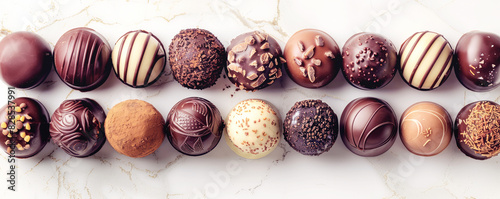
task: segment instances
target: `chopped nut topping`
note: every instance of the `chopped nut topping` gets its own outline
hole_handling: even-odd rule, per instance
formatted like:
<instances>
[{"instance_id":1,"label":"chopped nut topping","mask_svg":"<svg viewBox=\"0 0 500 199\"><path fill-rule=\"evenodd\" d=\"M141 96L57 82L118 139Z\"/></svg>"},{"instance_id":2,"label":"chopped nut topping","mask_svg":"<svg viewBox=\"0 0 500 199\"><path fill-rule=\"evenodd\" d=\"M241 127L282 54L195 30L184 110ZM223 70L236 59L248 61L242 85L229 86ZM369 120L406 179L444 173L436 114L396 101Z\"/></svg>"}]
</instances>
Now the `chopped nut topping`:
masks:
<instances>
[{"instance_id":1,"label":"chopped nut topping","mask_svg":"<svg viewBox=\"0 0 500 199\"><path fill-rule=\"evenodd\" d=\"M270 58L269 60L269 55L266 53L265 53L261 55L260 58L262 64L269 64Z\"/></svg>"},{"instance_id":2,"label":"chopped nut topping","mask_svg":"<svg viewBox=\"0 0 500 199\"><path fill-rule=\"evenodd\" d=\"M235 58L235 53L233 51L229 51L228 56L228 61L233 62L234 62Z\"/></svg>"},{"instance_id":3,"label":"chopped nut topping","mask_svg":"<svg viewBox=\"0 0 500 199\"><path fill-rule=\"evenodd\" d=\"M312 61L313 64L317 66L320 66L321 64L321 60L319 59L313 58Z\"/></svg>"},{"instance_id":4,"label":"chopped nut topping","mask_svg":"<svg viewBox=\"0 0 500 199\"><path fill-rule=\"evenodd\" d=\"M257 67L258 65L256 60L253 61L248 65L252 66Z\"/></svg>"},{"instance_id":5,"label":"chopped nut topping","mask_svg":"<svg viewBox=\"0 0 500 199\"><path fill-rule=\"evenodd\" d=\"M1 123L1 128L6 129L7 128L7 124L4 122Z\"/></svg>"},{"instance_id":6,"label":"chopped nut topping","mask_svg":"<svg viewBox=\"0 0 500 199\"><path fill-rule=\"evenodd\" d=\"M306 50L303 54L303 58L305 59L309 59L313 57L314 55L314 50L315 46L310 46L310 47L306 49Z\"/></svg>"},{"instance_id":7,"label":"chopped nut topping","mask_svg":"<svg viewBox=\"0 0 500 199\"><path fill-rule=\"evenodd\" d=\"M315 70L313 66L308 65L307 68L307 74L311 83L313 83L314 82L316 77L315 76Z\"/></svg>"},{"instance_id":8,"label":"chopped nut topping","mask_svg":"<svg viewBox=\"0 0 500 199\"><path fill-rule=\"evenodd\" d=\"M304 52L305 48L303 43L300 41L297 42L298 47L301 52Z\"/></svg>"},{"instance_id":9,"label":"chopped nut topping","mask_svg":"<svg viewBox=\"0 0 500 199\"><path fill-rule=\"evenodd\" d=\"M245 43L241 43L237 45L232 48L232 52L233 50L235 54L236 53L242 52L246 50L248 46L249 45Z\"/></svg>"},{"instance_id":10,"label":"chopped nut topping","mask_svg":"<svg viewBox=\"0 0 500 199\"><path fill-rule=\"evenodd\" d=\"M265 50L270 48L270 46L268 42L264 43L263 45L261 45L260 49Z\"/></svg>"},{"instance_id":11,"label":"chopped nut topping","mask_svg":"<svg viewBox=\"0 0 500 199\"><path fill-rule=\"evenodd\" d=\"M245 38L245 42L249 45L254 45L255 44L255 40L253 36L248 36Z\"/></svg>"},{"instance_id":12,"label":"chopped nut topping","mask_svg":"<svg viewBox=\"0 0 500 199\"><path fill-rule=\"evenodd\" d=\"M255 48L251 48L253 49L251 50L249 58L254 57L252 56L256 54L256 49Z\"/></svg>"},{"instance_id":13,"label":"chopped nut topping","mask_svg":"<svg viewBox=\"0 0 500 199\"><path fill-rule=\"evenodd\" d=\"M324 46L324 42L323 38L319 35L316 35L315 37L315 41L316 45L321 47Z\"/></svg>"},{"instance_id":14,"label":"chopped nut topping","mask_svg":"<svg viewBox=\"0 0 500 199\"><path fill-rule=\"evenodd\" d=\"M325 56L326 56L331 59L334 59L335 58L334 54L330 51L326 51L328 52L325 52Z\"/></svg>"},{"instance_id":15,"label":"chopped nut topping","mask_svg":"<svg viewBox=\"0 0 500 199\"><path fill-rule=\"evenodd\" d=\"M29 142L31 138L31 136L27 136L23 138L25 139L24 140L25 142Z\"/></svg>"},{"instance_id":16,"label":"chopped nut topping","mask_svg":"<svg viewBox=\"0 0 500 199\"><path fill-rule=\"evenodd\" d=\"M301 59L299 58L294 58L295 63L299 66L303 66L301 65L303 64Z\"/></svg>"},{"instance_id":17,"label":"chopped nut topping","mask_svg":"<svg viewBox=\"0 0 500 199\"><path fill-rule=\"evenodd\" d=\"M251 80L255 80L258 76L257 74L253 73L251 73L251 74L247 76L247 79Z\"/></svg>"}]
</instances>

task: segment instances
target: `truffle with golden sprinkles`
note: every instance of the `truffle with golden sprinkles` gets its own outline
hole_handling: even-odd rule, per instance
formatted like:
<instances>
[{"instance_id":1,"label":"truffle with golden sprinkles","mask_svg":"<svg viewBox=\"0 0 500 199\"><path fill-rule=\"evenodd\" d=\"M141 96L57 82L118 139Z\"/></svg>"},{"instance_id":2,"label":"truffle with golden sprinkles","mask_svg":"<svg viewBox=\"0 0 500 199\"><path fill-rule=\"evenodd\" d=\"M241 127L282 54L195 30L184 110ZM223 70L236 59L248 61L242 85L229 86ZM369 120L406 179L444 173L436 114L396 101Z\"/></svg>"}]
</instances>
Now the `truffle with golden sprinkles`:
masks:
<instances>
[{"instance_id":1,"label":"truffle with golden sprinkles","mask_svg":"<svg viewBox=\"0 0 500 199\"><path fill-rule=\"evenodd\" d=\"M277 146L280 140L281 132L281 121L277 113L268 102L258 99L249 99L240 102L232 109L227 118L225 137L227 143L234 152L240 156L249 159L259 159L271 153Z\"/></svg>"}]
</instances>

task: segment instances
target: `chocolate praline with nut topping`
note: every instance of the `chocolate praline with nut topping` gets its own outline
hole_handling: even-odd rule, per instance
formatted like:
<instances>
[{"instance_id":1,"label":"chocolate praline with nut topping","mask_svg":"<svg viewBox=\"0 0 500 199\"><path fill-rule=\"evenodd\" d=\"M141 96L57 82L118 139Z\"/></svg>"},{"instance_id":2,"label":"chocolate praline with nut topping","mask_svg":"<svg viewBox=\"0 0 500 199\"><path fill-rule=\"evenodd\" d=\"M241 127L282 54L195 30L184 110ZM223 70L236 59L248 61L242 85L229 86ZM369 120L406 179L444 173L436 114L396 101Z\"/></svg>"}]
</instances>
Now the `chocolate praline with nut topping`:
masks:
<instances>
[{"instance_id":1,"label":"chocolate praline with nut topping","mask_svg":"<svg viewBox=\"0 0 500 199\"><path fill-rule=\"evenodd\" d=\"M456 48L456 56L457 64L455 64L455 72L458 79L467 89L478 92L482 92L491 90L497 88L500 84L500 37L494 33L476 31L472 31L463 35L458 42Z\"/></svg>"},{"instance_id":2,"label":"chocolate praline with nut topping","mask_svg":"<svg viewBox=\"0 0 500 199\"><path fill-rule=\"evenodd\" d=\"M168 115L166 121L166 134L169 141L176 150L184 154L192 156L197 156L205 154L211 151L220 141L224 127L224 123L217 107L209 101L203 98L197 97L189 97L180 101L173 106Z\"/></svg>"},{"instance_id":3,"label":"chocolate praline with nut topping","mask_svg":"<svg viewBox=\"0 0 500 199\"><path fill-rule=\"evenodd\" d=\"M284 51L284 56L287 62L285 68L288 74L293 81L301 86L308 88L318 88L326 85L332 81L336 76L342 64L342 58L340 54L340 50L335 40L326 33L320 30L312 29L305 29L297 32L290 38L286 44Z\"/></svg>"},{"instance_id":4,"label":"chocolate praline with nut topping","mask_svg":"<svg viewBox=\"0 0 500 199\"><path fill-rule=\"evenodd\" d=\"M397 52L395 46L391 41L380 35L371 33L361 32L363 33L358 33L349 38L343 47L342 52L343 63L342 72L346 80L355 87L361 89L374 89L383 87L389 83L393 78L396 72L397 56Z\"/></svg>"},{"instance_id":5,"label":"chocolate praline with nut topping","mask_svg":"<svg viewBox=\"0 0 500 199\"><path fill-rule=\"evenodd\" d=\"M217 37L207 30L201 29L186 29L181 31L176 35L175 35L169 47L169 60L174 79L182 85L182 86L193 89L204 89L213 86L220 75L225 64L226 54L224 47Z\"/></svg>"},{"instance_id":6,"label":"chocolate praline with nut topping","mask_svg":"<svg viewBox=\"0 0 500 199\"><path fill-rule=\"evenodd\" d=\"M226 68L227 75L230 81L237 87L242 90L253 91L259 90L269 86L282 76L282 65L286 62L282 55L281 48L274 38L265 33L258 31L242 34L233 39L228 48L228 57L227 55L228 64Z\"/></svg>"},{"instance_id":7,"label":"chocolate praline with nut topping","mask_svg":"<svg viewBox=\"0 0 500 199\"><path fill-rule=\"evenodd\" d=\"M0 134L0 147L8 154L15 155L16 158L29 158L39 153L45 146L50 139L49 128L49 115L42 103L35 99L24 97L14 99L11 103L4 106L0 109L0 121L2 134Z\"/></svg>"},{"instance_id":8,"label":"chocolate praline with nut topping","mask_svg":"<svg viewBox=\"0 0 500 199\"><path fill-rule=\"evenodd\" d=\"M464 154L472 158L479 160L485 160L497 155L500 153L500 105L491 101L477 101L464 106L459 112L455 120L455 136L457 145Z\"/></svg>"},{"instance_id":9,"label":"chocolate praline with nut topping","mask_svg":"<svg viewBox=\"0 0 500 199\"><path fill-rule=\"evenodd\" d=\"M333 146L338 134L338 121L337 116L329 106L320 100L303 100L295 103L293 107L287 112L284 122L284 138L294 150L304 155L316 156L328 151Z\"/></svg>"},{"instance_id":10,"label":"chocolate praline with nut topping","mask_svg":"<svg viewBox=\"0 0 500 199\"><path fill-rule=\"evenodd\" d=\"M68 154L74 157L79 157L81 158L90 156L96 153L101 149L105 142L106 138L104 134L104 123L106 116L104 111L100 105L96 101L86 98L81 99L65 100L61 104L52 115L49 129L53 142L61 148Z\"/></svg>"}]
</instances>

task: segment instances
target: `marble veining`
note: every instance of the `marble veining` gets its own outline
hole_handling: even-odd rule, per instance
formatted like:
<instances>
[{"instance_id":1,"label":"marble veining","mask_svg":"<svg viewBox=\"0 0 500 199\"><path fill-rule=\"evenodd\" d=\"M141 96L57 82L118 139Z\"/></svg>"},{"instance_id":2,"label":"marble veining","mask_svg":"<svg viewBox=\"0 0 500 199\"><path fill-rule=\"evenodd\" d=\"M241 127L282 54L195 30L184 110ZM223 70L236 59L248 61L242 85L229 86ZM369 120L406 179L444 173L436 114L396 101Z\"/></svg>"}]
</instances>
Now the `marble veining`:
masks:
<instances>
[{"instance_id":1,"label":"marble veining","mask_svg":"<svg viewBox=\"0 0 500 199\"><path fill-rule=\"evenodd\" d=\"M51 142L35 157L28 159L17 159L16 192L8 190L6 180L0 180L0 195L4 198L267 198L494 198L499 196L495 188L500 186L499 157L484 161L473 160L460 152L453 140L443 152L433 157L418 157L407 151L398 137L392 148L385 155L369 158L356 156L345 147L341 139L337 139L331 150L317 157L304 156L295 151L282 139L275 151L260 160L246 160L232 153L223 138L214 150L204 156L192 157L180 154L166 140L156 152L146 157L135 159L117 153L107 142L97 154L86 158L72 158ZM85 1L51 0L16 1L0 0L0 39L12 32L24 30L35 32L47 40L53 48L59 37L68 30L80 26L92 28L103 35L112 48L121 35L132 30L143 29L154 33L164 45L168 46L174 35L185 28L203 28L209 30L227 47L232 39L239 34L256 30L264 31L274 37L283 48L291 34L305 28L317 28L330 34L341 48L350 36L361 31L375 32L391 40L399 50L404 40L416 32L428 30L442 34L454 48L462 34L475 29L500 34L500 27L496 10L500 4L493 0L486 1L446 0L442 1L422 0L365 0L345 1L313 0L309 1L289 0L257 0L253 1L235 0L171 0ZM215 86L202 90L186 89L173 80L168 63L165 72L156 83L146 88L135 89L122 84L112 72L106 82L94 91L83 93L67 87L53 70L42 85L32 90L16 89L16 97L26 96L40 99L51 115L63 100L87 97L94 99L107 111L116 104L127 99L141 99L153 104L165 118L173 104L184 98L194 96L206 98L216 105L224 118L239 101L250 98L261 98L270 102L277 108L281 120L296 101L307 99L320 99L329 104L339 118L346 104L358 97L377 97L385 100L392 106L398 119L406 108L419 101L432 101L443 106L453 118L464 105L477 100L500 101L500 88L487 92L476 93L465 89L458 81L453 72L443 85L432 91L419 91L407 86L398 74L385 88L371 91L359 90L349 85L340 72L328 86L317 89L309 89L298 86L284 73L283 78L265 89L254 92L237 91L225 75L221 75ZM0 179L7 179L8 155L0 153ZM3 81L0 85L0 102L5 105L7 86Z\"/></svg>"}]
</instances>

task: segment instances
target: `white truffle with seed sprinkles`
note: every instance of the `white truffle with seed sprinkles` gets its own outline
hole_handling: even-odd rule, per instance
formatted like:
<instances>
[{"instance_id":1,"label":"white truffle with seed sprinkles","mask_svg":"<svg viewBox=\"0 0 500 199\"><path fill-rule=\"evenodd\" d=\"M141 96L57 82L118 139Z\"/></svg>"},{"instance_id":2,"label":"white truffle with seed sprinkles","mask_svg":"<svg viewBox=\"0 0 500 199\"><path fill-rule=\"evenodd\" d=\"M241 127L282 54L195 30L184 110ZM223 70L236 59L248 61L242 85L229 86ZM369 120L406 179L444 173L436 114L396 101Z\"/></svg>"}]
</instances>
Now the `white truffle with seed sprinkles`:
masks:
<instances>
[{"instance_id":1,"label":"white truffle with seed sprinkles","mask_svg":"<svg viewBox=\"0 0 500 199\"><path fill-rule=\"evenodd\" d=\"M227 123L225 130L225 138L228 145L235 153L242 157L249 159L258 159L266 156L272 152L277 146L280 140L281 132L281 120L276 112L269 103L259 99L249 99L240 102L233 108L226 119Z\"/></svg>"}]
</instances>

